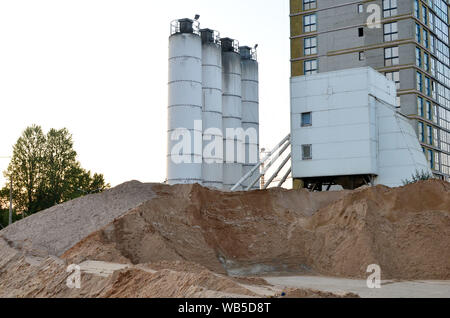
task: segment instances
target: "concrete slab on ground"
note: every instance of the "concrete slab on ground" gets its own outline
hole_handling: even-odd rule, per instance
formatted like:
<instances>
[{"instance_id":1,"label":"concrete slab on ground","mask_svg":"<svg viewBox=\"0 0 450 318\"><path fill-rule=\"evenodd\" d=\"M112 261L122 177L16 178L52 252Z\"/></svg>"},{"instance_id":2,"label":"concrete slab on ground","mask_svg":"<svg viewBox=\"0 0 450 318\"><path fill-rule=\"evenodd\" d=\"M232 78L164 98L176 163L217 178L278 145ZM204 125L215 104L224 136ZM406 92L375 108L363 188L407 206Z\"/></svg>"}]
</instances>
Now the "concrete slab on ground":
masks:
<instances>
[{"instance_id":1,"label":"concrete slab on ground","mask_svg":"<svg viewBox=\"0 0 450 318\"><path fill-rule=\"evenodd\" d=\"M291 277L263 277L267 282L275 286L282 287L306 288L335 293L350 292L357 294L363 298L450 298L450 281L383 281L381 289L369 289L365 280L345 279L324 277L302 276L293 276Z\"/></svg>"}]
</instances>

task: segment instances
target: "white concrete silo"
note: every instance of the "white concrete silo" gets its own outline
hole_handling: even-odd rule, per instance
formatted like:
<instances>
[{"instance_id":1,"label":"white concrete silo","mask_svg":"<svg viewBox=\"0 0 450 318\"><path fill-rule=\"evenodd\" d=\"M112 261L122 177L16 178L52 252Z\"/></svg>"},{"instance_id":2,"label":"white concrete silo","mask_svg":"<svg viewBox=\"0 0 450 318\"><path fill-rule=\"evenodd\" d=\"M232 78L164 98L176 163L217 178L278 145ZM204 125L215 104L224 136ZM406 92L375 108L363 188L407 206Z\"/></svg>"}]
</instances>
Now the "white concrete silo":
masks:
<instances>
[{"instance_id":1,"label":"white concrete silo","mask_svg":"<svg viewBox=\"0 0 450 318\"><path fill-rule=\"evenodd\" d=\"M171 35L169 39L169 78L168 89L169 93L168 100L168 144L167 167L167 184L194 183L202 183L202 125L202 46L198 22L188 19L181 19L171 23Z\"/></svg>"},{"instance_id":2,"label":"white concrete silo","mask_svg":"<svg viewBox=\"0 0 450 318\"><path fill-rule=\"evenodd\" d=\"M247 46L240 47L242 76L242 126L246 133L244 142L245 150L245 161L243 165L243 173L244 175L250 171L258 162L259 158L259 69L255 50ZM258 175L258 171L256 171L252 177L246 180L243 185L246 189ZM259 185L258 182L252 189L259 189Z\"/></svg>"},{"instance_id":3,"label":"white concrete silo","mask_svg":"<svg viewBox=\"0 0 450 318\"><path fill-rule=\"evenodd\" d=\"M210 29L200 29L202 40L202 54L203 108L203 166L202 170L203 176L203 185L207 187L211 187L223 189L223 126L222 117L223 113L222 108L222 55L220 39L218 32Z\"/></svg>"},{"instance_id":4,"label":"white concrete silo","mask_svg":"<svg viewBox=\"0 0 450 318\"><path fill-rule=\"evenodd\" d=\"M242 176L242 165L245 159L245 150L243 147L243 142L242 135L238 133L242 128L242 102L241 79L241 60L239 52L238 41L228 38L221 39L222 49L222 89L223 93L222 97L223 105L224 155L223 174L223 181L225 190L231 189L239 180Z\"/></svg>"}]
</instances>

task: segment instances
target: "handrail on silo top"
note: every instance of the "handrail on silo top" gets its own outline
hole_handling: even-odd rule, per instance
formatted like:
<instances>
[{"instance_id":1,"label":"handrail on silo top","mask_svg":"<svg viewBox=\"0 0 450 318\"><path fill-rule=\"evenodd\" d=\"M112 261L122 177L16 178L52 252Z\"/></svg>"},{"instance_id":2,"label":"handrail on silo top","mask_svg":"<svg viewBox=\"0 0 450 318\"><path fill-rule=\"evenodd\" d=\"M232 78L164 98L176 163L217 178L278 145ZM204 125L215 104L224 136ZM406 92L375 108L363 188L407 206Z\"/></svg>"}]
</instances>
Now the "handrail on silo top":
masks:
<instances>
[{"instance_id":1,"label":"handrail on silo top","mask_svg":"<svg viewBox=\"0 0 450 318\"><path fill-rule=\"evenodd\" d=\"M220 46L222 45L221 42L220 32L208 28L204 28L199 30L202 38L202 43L212 43L217 45Z\"/></svg>"},{"instance_id":2,"label":"handrail on silo top","mask_svg":"<svg viewBox=\"0 0 450 318\"><path fill-rule=\"evenodd\" d=\"M257 52L256 48L253 48L251 51L251 59L257 61Z\"/></svg>"},{"instance_id":3,"label":"handrail on silo top","mask_svg":"<svg viewBox=\"0 0 450 318\"><path fill-rule=\"evenodd\" d=\"M238 40L234 40L233 44L234 50L237 54L238 53L240 52L239 49L239 42Z\"/></svg>"},{"instance_id":4,"label":"handrail on silo top","mask_svg":"<svg viewBox=\"0 0 450 318\"><path fill-rule=\"evenodd\" d=\"M252 48L248 46L240 46L239 49L240 53L242 58L248 60L252 60L257 61L257 52L255 47L253 48Z\"/></svg>"},{"instance_id":5,"label":"handrail on silo top","mask_svg":"<svg viewBox=\"0 0 450 318\"><path fill-rule=\"evenodd\" d=\"M196 20L186 19L176 19L178 20L173 20L170 24L170 34L171 36L175 34L184 33L192 33L198 35L200 35L200 22ZM183 23L187 23L184 25L188 25L190 24L192 26L185 29L182 28L184 27Z\"/></svg>"},{"instance_id":6,"label":"handrail on silo top","mask_svg":"<svg viewBox=\"0 0 450 318\"><path fill-rule=\"evenodd\" d=\"M225 52L234 52L239 54L240 52L239 45L239 41L234 39L228 38L228 37L226 38L221 38L222 50Z\"/></svg>"}]
</instances>

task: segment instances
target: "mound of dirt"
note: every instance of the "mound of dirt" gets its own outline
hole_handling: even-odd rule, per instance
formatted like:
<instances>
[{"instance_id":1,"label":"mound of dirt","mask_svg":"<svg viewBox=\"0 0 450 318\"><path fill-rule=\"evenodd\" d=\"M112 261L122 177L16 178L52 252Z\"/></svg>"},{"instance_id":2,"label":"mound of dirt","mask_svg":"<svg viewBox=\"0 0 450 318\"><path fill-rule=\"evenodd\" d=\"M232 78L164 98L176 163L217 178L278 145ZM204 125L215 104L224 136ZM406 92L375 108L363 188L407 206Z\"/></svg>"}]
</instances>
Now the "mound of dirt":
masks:
<instances>
[{"instance_id":1,"label":"mound of dirt","mask_svg":"<svg viewBox=\"0 0 450 318\"><path fill-rule=\"evenodd\" d=\"M359 296L353 293L344 293L340 294L340 295L329 292L324 292L316 290L310 289L287 288L284 292L285 294L284 298L359 298Z\"/></svg>"},{"instance_id":2,"label":"mound of dirt","mask_svg":"<svg viewBox=\"0 0 450 318\"><path fill-rule=\"evenodd\" d=\"M90 234L105 226L118 217L154 197L153 184L145 184L135 181L131 181L99 194L86 196L51 208L28 217L0 231L0 236L18 248L31 250L41 256L50 255L60 255Z\"/></svg>"},{"instance_id":3,"label":"mound of dirt","mask_svg":"<svg viewBox=\"0 0 450 318\"><path fill-rule=\"evenodd\" d=\"M377 264L381 266L383 277L399 279L450 279L450 183L435 181L426 181L401 188L393 189L379 186L349 193L345 198L317 212L308 222L304 229L314 232L314 239L308 241L306 253L314 269L324 274L345 277L365 277L368 264Z\"/></svg>"},{"instance_id":4,"label":"mound of dirt","mask_svg":"<svg viewBox=\"0 0 450 318\"><path fill-rule=\"evenodd\" d=\"M171 186L156 184L127 183L101 194L78 199L34 215L5 229L0 232L0 297L278 297L283 292L288 297L355 297L351 294L335 295L312 290L278 290L257 276L269 274L301 274L356 278L367 278L366 268L373 263L381 266L383 279L450 279L450 183L438 181L426 181L400 188L368 187L352 191L317 193L279 189L231 193L212 190L196 185ZM65 283L68 276L66 269L68 264L95 263L94 261L107 262L107 278L86 272L83 277L81 290L68 289Z\"/></svg>"},{"instance_id":5,"label":"mound of dirt","mask_svg":"<svg viewBox=\"0 0 450 318\"><path fill-rule=\"evenodd\" d=\"M291 253L296 247L287 245L286 236L290 235L291 228L301 219L309 217L317 210L330 204L345 195L345 192L311 193L304 191L289 191L280 189L242 193L227 193L206 189L196 185L181 185L172 187L161 185L153 187L158 197L141 205L81 242L62 256L73 262L80 262L89 259L118 262L123 262L123 259L111 259L110 256L120 254L134 264L164 261L186 260L200 264L215 272L235 274L234 267L256 266L256 271L251 268L248 274L259 273L259 268L268 265L267 270L285 270L289 267L298 270L303 262L298 262L297 252ZM277 258L279 266L272 262L272 258Z\"/></svg>"},{"instance_id":6,"label":"mound of dirt","mask_svg":"<svg viewBox=\"0 0 450 318\"><path fill-rule=\"evenodd\" d=\"M203 188L197 185L172 187L160 185L154 187L158 197L141 205L81 242L62 256L73 263L90 259L138 264L163 261L188 261L200 264L217 273L242 276L279 272L304 272L346 277L365 278L368 265L377 264L381 266L384 278L405 279L450 279L450 185L444 182L430 181L391 190L382 186L361 189L353 192L309 193L305 191L288 191L279 189L244 193L224 193Z\"/></svg>"},{"instance_id":7,"label":"mound of dirt","mask_svg":"<svg viewBox=\"0 0 450 318\"><path fill-rule=\"evenodd\" d=\"M81 277L81 289L69 289L66 283L70 273L65 272L68 264L56 257L38 258L29 257L22 255L14 262L3 268L0 274L0 298L49 298L53 297L64 298L200 298L254 298L265 297L310 298L326 298L359 297L350 293L342 295L321 292L317 290L289 288L284 291L270 287L265 281L266 288L261 288L251 279L246 280L244 284L236 279L216 274L198 265L180 262L171 263L166 261L155 265L151 267L169 267L155 271L144 265L114 271L111 275L105 277L89 273L83 273Z\"/></svg>"}]
</instances>

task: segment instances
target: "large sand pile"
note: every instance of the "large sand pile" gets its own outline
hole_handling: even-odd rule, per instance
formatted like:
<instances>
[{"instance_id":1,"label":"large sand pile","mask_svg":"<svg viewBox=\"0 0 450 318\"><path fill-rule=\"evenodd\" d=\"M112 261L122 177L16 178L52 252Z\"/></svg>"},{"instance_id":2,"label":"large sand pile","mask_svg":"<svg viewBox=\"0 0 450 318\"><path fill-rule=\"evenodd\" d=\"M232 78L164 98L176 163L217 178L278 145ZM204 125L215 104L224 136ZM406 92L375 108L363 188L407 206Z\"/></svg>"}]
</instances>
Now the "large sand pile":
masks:
<instances>
[{"instance_id":1,"label":"large sand pile","mask_svg":"<svg viewBox=\"0 0 450 318\"><path fill-rule=\"evenodd\" d=\"M171 186L133 182L122 185L105 193L79 199L37 214L0 231L0 296L127 297L222 297L236 296L257 297L278 294L272 287L260 287L265 281L246 277L270 273L313 274L341 277L366 278L367 265L376 264L381 266L384 279L450 279L450 184L439 181L427 181L401 188L391 189L382 186L342 192L314 193L276 189L243 193L227 193L206 189L196 185ZM66 289L64 282L66 277L65 266L86 261L98 261L127 264L128 268L115 271L110 277L83 276L83 292ZM290 290L292 297L330 297L314 291Z\"/></svg>"},{"instance_id":2,"label":"large sand pile","mask_svg":"<svg viewBox=\"0 0 450 318\"><path fill-rule=\"evenodd\" d=\"M450 184L437 181L430 181L395 189L380 186L362 189L352 192L315 193L288 191L280 189L247 193L225 193L205 189L199 186L155 186L156 198L143 204L82 241L62 256L75 262L91 259L139 264L164 260L186 260L201 264L214 272L236 275L250 275L268 272L312 272L326 275L365 278L368 265L377 264L381 266L384 278L407 279L450 279Z\"/></svg>"},{"instance_id":3,"label":"large sand pile","mask_svg":"<svg viewBox=\"0 0 450 318\"><path fill-rule=\"evenodd\" d=\"M13 224L0 232L0 236L18 248L27 248L44 255L50 254L55 255L60 255L68 249L93 232L106 225L121 215L154 197L153 184L144 184L136 181L132 181L100 194L90 195L59 205L33 215Z\"/></svg>"}]
</instances>

